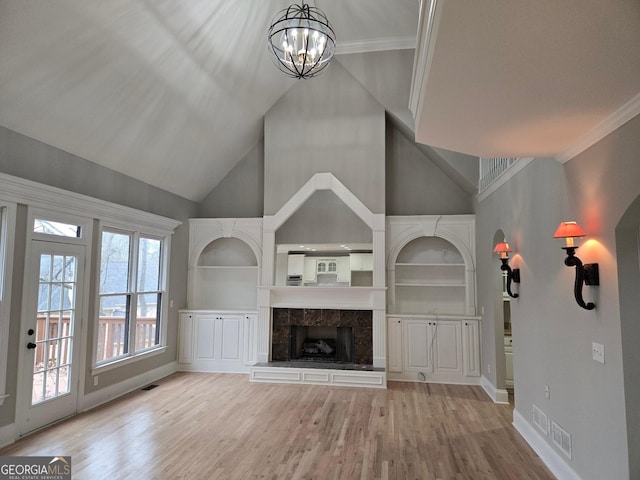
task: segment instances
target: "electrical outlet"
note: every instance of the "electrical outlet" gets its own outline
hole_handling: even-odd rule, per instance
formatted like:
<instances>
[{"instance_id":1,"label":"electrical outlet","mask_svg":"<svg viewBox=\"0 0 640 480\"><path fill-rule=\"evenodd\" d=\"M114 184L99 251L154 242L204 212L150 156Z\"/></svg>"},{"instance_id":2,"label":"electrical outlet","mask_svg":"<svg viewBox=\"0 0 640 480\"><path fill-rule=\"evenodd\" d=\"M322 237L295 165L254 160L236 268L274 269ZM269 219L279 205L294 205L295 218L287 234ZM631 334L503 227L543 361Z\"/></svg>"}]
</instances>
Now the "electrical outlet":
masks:
<instances>
[{"instance_id":1,"label":"electrical outlet","mask_svg":"<svg viewBox=\"0 0 640 480\"><path fill-rule=\"evenodd\" d=\"M548 399L550 399L550 389L548 385L545 385L545 397Z\"/></svg>"},{"instance_id":2,"label":"electrical outlet","mask_svg":"<svg viewBox=\"0 0 640 480\"><path fill-rule=\"evenodd\" d=\"M488 374L491 374L491 364L488 364Z\"/></svg>"},{"instance_id":3,"label":"electrical outlet","mask_svg":"<svg viewBox=\"0 0 640 480\"><path fill-rule=\"evenodd\" d=\"M592 343L592 352L593 360L603 364L605 363L604 356L604 345L599 343L593 342Z\"/></svg>"},{"instance_id":4,"label":"electrical outlet","mask_svg":"<svg viewBox=\"0 0 640 480\"><path fill-rule=\"evenodd\" d=\"M99 378L97 375L93 377L93 384L94 386L98 386L99 382Z\"/></svg>"}]
</instances>

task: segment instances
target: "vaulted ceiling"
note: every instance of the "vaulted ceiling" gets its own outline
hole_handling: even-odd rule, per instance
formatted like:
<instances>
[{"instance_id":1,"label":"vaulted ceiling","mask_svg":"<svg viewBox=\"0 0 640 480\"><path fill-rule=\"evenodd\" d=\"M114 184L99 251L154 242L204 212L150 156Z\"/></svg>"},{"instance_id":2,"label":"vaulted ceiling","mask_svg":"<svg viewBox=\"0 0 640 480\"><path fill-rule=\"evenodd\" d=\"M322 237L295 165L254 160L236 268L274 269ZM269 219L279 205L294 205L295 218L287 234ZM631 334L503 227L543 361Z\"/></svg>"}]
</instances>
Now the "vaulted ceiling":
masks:
<instances>
[{"instance_id":1,"label":"vaulted ceiling","mask_svg":"<svg viewBox=\"0 0 640 480\"><path fill-rule=\"evenodd\" d=\"M267 29L275 14L292 3L286 0L118 0L98 1L76 0L0 0L0 125L135 178L193 200L200 201L261 138L264 113L295 83L273 65L266 48ZM321 0L315 4L329 16L338 37L338 53L349 56L362 52L399 50L413 54L419 9L418 0ZM405 62L406 95L407 107L411 62ZM353 68L366 77L367 69L357 60Z\"/></svg>"},{"instance_id":2,"label":"vaulted ceiling","mask_svg":"<svg viewBox=\"0 0 640 480\"><path fill-rule=\"evenodd\" d=\"M296 81L283 76L272 63L266 48L266 31L275 14L292 2L285 0L51 0L0 0L0 125L194 201L200 201L261 140L264 114ZM396 127L415 138L449 175L471 192L474 187L467 157L450 151L477 156L556 156L562 160L640 109L640 1L617 0L603 4L595 0L524 0L465 2L446 0L323 0L313 3L327 13L338 36L337 60L387 109ZM418 45L418 63L413 67L413 46Z\"/></svg>"}]
</instances>

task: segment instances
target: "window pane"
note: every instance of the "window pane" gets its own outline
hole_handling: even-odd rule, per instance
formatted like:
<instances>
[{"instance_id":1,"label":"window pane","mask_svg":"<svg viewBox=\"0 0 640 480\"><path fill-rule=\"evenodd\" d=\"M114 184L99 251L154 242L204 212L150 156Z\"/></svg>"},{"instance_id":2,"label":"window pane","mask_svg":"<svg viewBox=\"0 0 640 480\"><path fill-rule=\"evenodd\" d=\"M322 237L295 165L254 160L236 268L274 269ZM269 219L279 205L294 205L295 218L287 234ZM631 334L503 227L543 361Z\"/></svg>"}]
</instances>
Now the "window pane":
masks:
<instances>
[{"instance_id":1,"label":"window pane","mask_svg":"<svg viewBox=\"0 0 640 480\"><path fill-rule=\"evenodd\" d=\"M131 239L129 235L105 231L102 235L102 243L100 273L100 293L123 293L129 291L129 269L130 243Z\"/></svg>"},{"instance_id":2,"label":"window pane","mask_svg":"<svg viewBox=\"0 0 640 480\"><path fill-rule=\"evenodd\" d=\"M129 304L129 295L100 296L100 311L98 325L98 342L96 356L96 362L102 362L128 353L128 334Z\"/></svg>"},{"instance_id":3,"label":"window pane","mask_svg":"<svg viewBox=\"0 0 640 480\"><path fill-rule=\"evenodd\" d=\"M34 219L34 225L33 232L67 237L81 238L81 227L78 225L56 222L40 219Z\"/></svg>"},{"instance_id":4,"label":"window pane","mask_svg":"<svg viewBox=\"0 0 640 480\"><path fill-rule=\"evenodd\" d=\"M137 296L137 308L136 329L135 350L138 351L151 347L159 343L159 336L158 334L160 303L161 294L155 293L153 294L141 294Z\"/></svg>"},{"instance_id":5,"label":"window pane","mask_svg":"<svg viewBox=\"0 0 640 480\"><path fill-rule=\"evenodd\" d=\"M138 263L138 291L159 291L161 241L148 238L140 238L139 242Z\"/></svg>"}]
</instances>

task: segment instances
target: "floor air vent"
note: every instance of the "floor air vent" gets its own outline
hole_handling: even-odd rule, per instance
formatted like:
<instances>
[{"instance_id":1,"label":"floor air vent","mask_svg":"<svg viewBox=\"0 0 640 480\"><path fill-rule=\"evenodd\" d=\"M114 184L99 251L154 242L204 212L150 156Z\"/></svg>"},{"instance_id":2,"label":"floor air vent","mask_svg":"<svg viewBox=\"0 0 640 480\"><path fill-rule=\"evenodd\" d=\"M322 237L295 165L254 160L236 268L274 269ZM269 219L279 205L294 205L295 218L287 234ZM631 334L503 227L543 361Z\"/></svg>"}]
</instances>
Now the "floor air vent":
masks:
<instances>
[{"instance_id":1,"label":"floor air vent","mask_svg":"<svg viewBox=\"0 0 640 480\"><path fill-rule=\"evenodd\" d=\"M141 390L143 390L148 391L153 389L159 386L155 384L152 384L142 388Z\"/></svg>"}]
</instances>

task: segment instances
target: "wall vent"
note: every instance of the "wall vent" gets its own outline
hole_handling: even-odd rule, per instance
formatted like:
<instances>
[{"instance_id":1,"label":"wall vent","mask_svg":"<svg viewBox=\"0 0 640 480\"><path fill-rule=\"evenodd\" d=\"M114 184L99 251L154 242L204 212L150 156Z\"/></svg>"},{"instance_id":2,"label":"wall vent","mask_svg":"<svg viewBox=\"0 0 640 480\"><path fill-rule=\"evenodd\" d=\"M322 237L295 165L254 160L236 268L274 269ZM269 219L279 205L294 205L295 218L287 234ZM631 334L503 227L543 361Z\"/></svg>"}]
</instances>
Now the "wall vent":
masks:
<instances>
[{"instance_id":1,"label":"wall vent","mask_svg":"<svg viewBox=\"0 0 640 480\"><path fill-rule=\"evenodd\" d=\"M546 436L548 435L549 431L548 422L548 418L546 414L538 407L533 403L533 422L536 427Z\"/></svg>"},{"instance_id":2,"label":"wall vent","mask_svg":"<svg viewBox=\"0 0 640 480\"><path fill-rule=\"evenodd\" d=\"M551 421L551 429L552 439L555 445L570 459L572 458L571 439L571 435L559 425L555 422Z\"/></svg>"}]
</instances>

